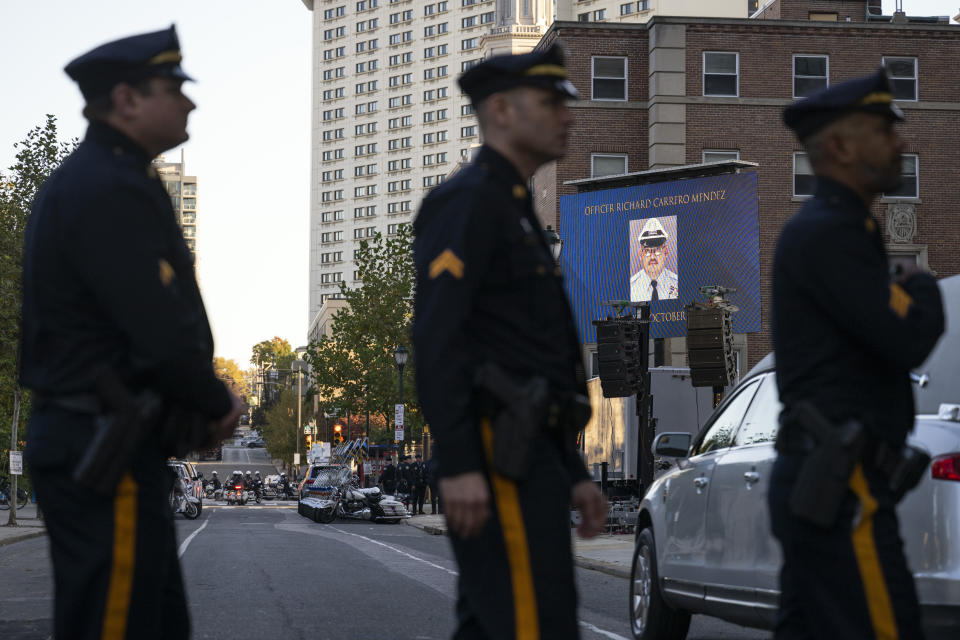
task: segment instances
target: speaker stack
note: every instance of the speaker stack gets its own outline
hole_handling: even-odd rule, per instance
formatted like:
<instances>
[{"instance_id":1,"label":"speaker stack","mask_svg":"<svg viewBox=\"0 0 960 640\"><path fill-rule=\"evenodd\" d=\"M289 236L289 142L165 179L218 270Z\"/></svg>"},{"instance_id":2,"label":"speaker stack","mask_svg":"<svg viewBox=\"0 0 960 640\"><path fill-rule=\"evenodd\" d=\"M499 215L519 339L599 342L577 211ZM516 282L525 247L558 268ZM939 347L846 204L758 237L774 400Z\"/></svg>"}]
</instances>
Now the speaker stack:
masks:
<instances>
[{"instance_id":1,"label":"speaker stack","mask_svg":"<svg viewBox=\"0 0 960 640\"><path fill-rule=\"evenodd\" d=\"M734 381L736 369L733 348L733 336L730 310L721 306L706 306L695 304L685 307L687 330L687 352L692 384L695 387L726 387Z\"/></svg>"}]
</instances>

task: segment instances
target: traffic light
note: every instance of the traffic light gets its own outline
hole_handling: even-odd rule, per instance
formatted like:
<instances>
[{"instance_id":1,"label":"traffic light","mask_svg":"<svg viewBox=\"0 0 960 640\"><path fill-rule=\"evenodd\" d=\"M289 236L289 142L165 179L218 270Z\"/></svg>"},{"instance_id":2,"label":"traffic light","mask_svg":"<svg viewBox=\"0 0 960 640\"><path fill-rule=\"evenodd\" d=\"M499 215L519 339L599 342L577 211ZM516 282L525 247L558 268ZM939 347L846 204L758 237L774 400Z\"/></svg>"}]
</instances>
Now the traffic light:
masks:
<instances>
[{"instance_id":1,"label":"traffic light","mask_svg":"<svg viewBox=\"0 0 960 640\"><path fill-rule=\"evenodd\" d=\"M733 353L733 337L730 310L719 306L688 305L685 309L687 328L687 341L688 361L693 386L725 387L732 383L735 376L735 361Z\"/></svg>"},{"instance_id":2,"label":"traffic light","mask_svg":"<svg viewBox=\"0 0 960 640\"><path fill-rule=\"evenodd\" d=\"M312 441L312 435L308 434L307 436L306 434L306 444L308 450L311 447Z\"/></svg>"},{"instance_id":3,"label":"traffic light","mask_svg":"<svg viewBox=\"0 0 960 640\"><path fill-rule=\"evenodd\" d=\"M342 443L344 440L342 433L342 426L338 424L334 426L334 439L339 442Z\"/></svg>"},{"instance_id":4,"label":"traffic light","mask_svg":"<svg viewBox=\"0 0 960 640\"><path fill-rule=\"evenodd\" d=\"M629 396L635 394L640 386L646 363L641 362L640 340L643 333L640 322L632 318L623 318L594 322L596 330L597 344L598 366L603 396L608 398Z\"/></svg>"}]
</instances>

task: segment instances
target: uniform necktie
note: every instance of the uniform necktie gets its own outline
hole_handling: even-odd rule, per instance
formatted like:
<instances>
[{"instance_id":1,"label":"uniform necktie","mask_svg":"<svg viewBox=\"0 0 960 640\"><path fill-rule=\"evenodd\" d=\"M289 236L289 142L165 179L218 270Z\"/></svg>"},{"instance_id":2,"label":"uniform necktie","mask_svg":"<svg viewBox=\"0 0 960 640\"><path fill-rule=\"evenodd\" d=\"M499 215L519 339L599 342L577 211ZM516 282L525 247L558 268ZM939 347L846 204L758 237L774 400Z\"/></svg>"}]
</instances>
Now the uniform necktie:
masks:
<instances>
[{"instance_id":1,"label":"uniform necktie","mask_svg":"<svg viewBox=\"0 0 960 640\"><path fill-rule=\"evenodd\" d=\"M659 301L657 288L657 283L656 279L651 281L652 292L650 300L651 302L655 302Z\"/></svg>"}]
</instances>

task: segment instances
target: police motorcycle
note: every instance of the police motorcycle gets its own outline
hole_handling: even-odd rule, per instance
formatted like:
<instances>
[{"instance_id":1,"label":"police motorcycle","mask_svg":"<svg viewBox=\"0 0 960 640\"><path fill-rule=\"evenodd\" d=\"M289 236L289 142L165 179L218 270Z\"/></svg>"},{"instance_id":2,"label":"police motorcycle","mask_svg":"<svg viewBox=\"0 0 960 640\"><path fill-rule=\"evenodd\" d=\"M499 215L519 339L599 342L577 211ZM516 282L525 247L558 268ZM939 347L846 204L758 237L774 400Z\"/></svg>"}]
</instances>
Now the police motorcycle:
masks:
<instances>
[{"instance_id":1,"label":"police motorcycle","mask_svg":"<svg viewBox=\"0 0 960 640\"><path fill-rule=\"evenodd\" d=\"M223 495L223 489L218 477L217 471L212 471L212 477L209 481L205 481L204 491L207 499L221 500Z\"/></svg>"},{"instance_id":2,"label":"police motorcycle","mask_svg":"<svg viewBox=\"0 0 960 640\"><path fill-rule=\"evenodd\" d=\"M224 486L224 497L228 505L233 505L235 504L242 505L246 504L247 498L243 476L239 471L235 471L230 479Z\"/></svg>"},{"instance_id":3,"label":"police motorcycle","mask_svg":"<svg viewBox=\"0 0 960 640\"><path fill-rule=\"evenodd\" d=\"M169 499L171 508L174 514L181 513L188 519L196 519L199 515L202 507L201 501L188 490L182 478L178 476L174 479L174 484L171 490Z\"/></svg>"},{"instance_id":4,"label":"police motorcycle","mask_svg":"<svg viewBox=\"0 0 960 640\"><path fill-rule=\"evenodd\" d=\"M320 472L314 481L308 498L300 499L299 512L319 523L330 523L339 518L385 522L395 524L410 516L403 504L391 496L385 496L379 487L360 488L358 479L348 466L341 466Z\"/></svg>"}]
</instances>

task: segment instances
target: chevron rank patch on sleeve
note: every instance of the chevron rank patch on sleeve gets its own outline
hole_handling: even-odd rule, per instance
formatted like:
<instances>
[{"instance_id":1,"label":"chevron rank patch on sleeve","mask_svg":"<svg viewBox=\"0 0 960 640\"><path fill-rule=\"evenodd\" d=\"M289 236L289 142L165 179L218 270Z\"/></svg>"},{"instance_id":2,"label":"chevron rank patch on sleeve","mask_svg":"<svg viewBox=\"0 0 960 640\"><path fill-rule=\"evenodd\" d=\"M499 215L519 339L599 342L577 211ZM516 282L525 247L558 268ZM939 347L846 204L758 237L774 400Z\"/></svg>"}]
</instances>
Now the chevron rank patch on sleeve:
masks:
<instances>
[{"instance_id":1,"label":"chevron rank patch on sleeve","mask_svg":"<svg viewBox=\"0 0 960 640\"><path fill-rule=\"evenodd\" d=\"M173 267L165 259L161 258L159 261L159 278L164 287L168 286L174 278L175 274Z\"/></svg>"},{"instance_id":2,"label":"chevron rank patch on sleeve","mask_svg":"<svg viewBox=\"0 0 960 640\"><path fill-rule=\"evenodd\" d=\"M429 265L429 279L435 279L445 272L449 272L455 279L461 279L463 276L464 266L463 262L449 247L439 254Z\"/></svg>"},{"instance_id":3,"label":"chevron rank patch on sleeve","mask_svg":"<svg viewBox=\"0 0 960 640\"><path fill-rule=\"evenodd\" d=\"M906 318L910 307L913 301L912 297L898 284L890 284L890 300L889 304L892 310L901 318Z\"/></svg>"}]
</instances>

